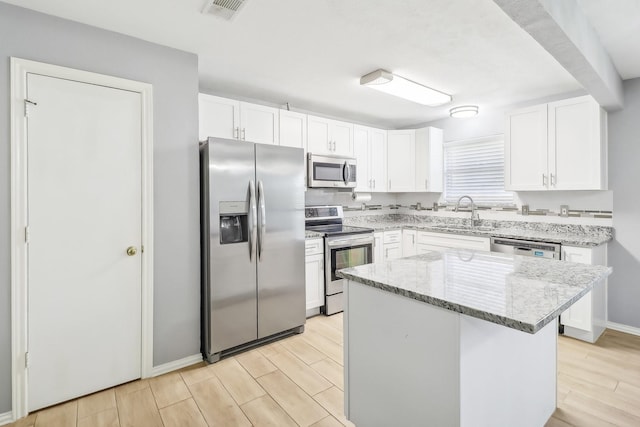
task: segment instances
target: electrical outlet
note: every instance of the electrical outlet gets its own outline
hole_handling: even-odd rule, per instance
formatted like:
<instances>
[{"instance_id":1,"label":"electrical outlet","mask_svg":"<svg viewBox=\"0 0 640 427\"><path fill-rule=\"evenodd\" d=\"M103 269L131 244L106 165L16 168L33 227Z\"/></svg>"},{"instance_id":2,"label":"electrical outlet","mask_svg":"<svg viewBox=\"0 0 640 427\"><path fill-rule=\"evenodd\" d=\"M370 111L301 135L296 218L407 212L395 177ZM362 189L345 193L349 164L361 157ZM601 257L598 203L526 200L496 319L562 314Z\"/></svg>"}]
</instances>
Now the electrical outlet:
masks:
<instances>
[{"instance_id":1,"label":"electrical outlet","mask_svg":"<svg viewBox=\"0 0 640 427\"><path fill-rule=\"evenodd\" d=\"M526 205L522 205L522 215L529 215L529 205L525 204Z\"/></svg>"},{"instance_id":2,"label":"electrical outlet","mask_svg":"<svg viewBox=\"0 0 640 427\"><path fill-rule=\"evenodd\" d=\"M563 217L568 217L569 215L569 206L567 205L561 205L560 208L560 216Z\"/></svg>"}]
</instances>

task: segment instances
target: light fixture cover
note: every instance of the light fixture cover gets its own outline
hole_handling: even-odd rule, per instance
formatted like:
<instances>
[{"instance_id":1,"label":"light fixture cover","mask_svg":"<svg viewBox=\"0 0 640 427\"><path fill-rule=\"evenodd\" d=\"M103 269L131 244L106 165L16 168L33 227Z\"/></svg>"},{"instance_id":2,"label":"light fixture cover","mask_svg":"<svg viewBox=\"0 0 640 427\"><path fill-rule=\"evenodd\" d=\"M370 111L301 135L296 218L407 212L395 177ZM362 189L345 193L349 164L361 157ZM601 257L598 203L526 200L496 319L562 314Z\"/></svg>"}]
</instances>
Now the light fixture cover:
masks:
<instances>
[{"instance_id":1,"label":"light fixture cover","mask_svg":"<svg viewBox=\"0 0 640 427\"><path fill-rule=\"evenodd\" d=\"M450 109L450 116L456 118L461 118L472 117L477 115L479 111L479 107L475 105L465 105L456 107Z\"/></svg>"},{"instance_id":2,"label":"light fixture cover","mask_svg":"<svg viewBox=\"0 0 640 427\"><path fill-rule=\"evenodd\" d=\"M361 77L360 84L365 85L373 89L418 103L427 106L438 106L451 102L452 97L447 94L396 75L385 70L380 69Z\"/></svg>"}]
</instances>

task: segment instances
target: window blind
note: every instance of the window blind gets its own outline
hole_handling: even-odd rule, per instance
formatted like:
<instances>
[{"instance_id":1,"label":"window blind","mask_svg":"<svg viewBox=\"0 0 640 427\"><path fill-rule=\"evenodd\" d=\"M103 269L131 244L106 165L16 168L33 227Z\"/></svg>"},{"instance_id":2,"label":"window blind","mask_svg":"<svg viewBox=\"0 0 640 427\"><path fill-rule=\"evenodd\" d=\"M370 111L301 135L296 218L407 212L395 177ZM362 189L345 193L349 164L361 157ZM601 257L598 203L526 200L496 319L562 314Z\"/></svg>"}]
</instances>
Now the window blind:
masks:
<instances>
[{"instance_id":1,"label":"window blind","mask_svg":"<svg viewBox=\"0 0 640 427\"><path fill-rule=\"evenodd\" d=\"M470 195L476 204L493 205L513 205L515 201L513 192L504 191L504 140L501 136L480 140L461 141L446 143L444 147L444 163L445 182L443 196L447 203L454 203L463 195Z\"/></svg>"}]
</instances>

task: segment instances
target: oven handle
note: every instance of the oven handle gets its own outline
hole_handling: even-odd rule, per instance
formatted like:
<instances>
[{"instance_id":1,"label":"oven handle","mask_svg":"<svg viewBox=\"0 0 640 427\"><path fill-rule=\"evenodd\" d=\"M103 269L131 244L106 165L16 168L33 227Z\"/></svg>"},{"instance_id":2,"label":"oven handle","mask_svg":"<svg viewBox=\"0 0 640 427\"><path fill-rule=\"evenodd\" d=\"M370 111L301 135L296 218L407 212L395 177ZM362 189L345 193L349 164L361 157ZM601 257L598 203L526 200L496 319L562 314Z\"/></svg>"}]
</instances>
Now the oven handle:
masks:
<instances>
[{"instance_id":1,"label":"oven handle","mask_svg":"<svg viewBox=\"0 0 640 427\"><path fill-rule=\"evenodd\" d=\"M357 245L370 243L373 244L375 238L371 237L364 237L362 238L358 238L344 239L328 241L327 246L332 248L339 247L347 247Z\"/></svg>"}]
</instances>

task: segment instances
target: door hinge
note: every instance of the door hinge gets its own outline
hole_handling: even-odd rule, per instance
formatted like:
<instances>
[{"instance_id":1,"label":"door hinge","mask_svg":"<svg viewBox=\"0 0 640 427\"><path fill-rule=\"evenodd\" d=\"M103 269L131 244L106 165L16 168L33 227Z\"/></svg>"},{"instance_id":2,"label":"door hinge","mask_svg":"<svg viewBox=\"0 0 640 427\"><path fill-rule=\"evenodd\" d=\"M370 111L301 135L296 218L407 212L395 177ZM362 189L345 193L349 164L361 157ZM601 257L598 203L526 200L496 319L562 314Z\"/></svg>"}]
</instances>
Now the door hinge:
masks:
<instances>
[{"instance_id":1,"label":"door hinge","mask_svg":"<svg viewBox=\"0 0 640 427\"><path fill-rule=\"evenodd\" d=\"M26 352L25 355L25 368L29 368L30 363L29 356L29 352Z\"/></svg>"},{"instance_id":2,"label":"door hinge","mask_svg":"<svg viewBox=\"0 0 640 427\"><path fill-rule=\"evenodd\" d=\"M37 106L37 103L28 99L25 99L24 102L24 116L28 118L29 116L29 108L28 110L29 105Z\"/></svg>"},{"instance_id":3,"label":"door hinge","mask_svg":"<svg viewBox=\"0 0 640 427\"><path fill-rule=\"evenodd\" d=\"M25 230L25 243L29 243L30 234L29 233L29 226L26 226L24 232Z\"/></svg>"}]
</instances>

